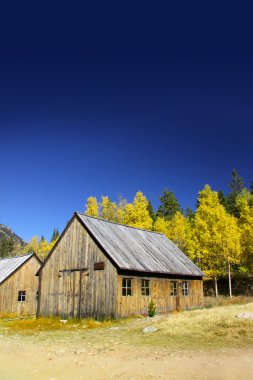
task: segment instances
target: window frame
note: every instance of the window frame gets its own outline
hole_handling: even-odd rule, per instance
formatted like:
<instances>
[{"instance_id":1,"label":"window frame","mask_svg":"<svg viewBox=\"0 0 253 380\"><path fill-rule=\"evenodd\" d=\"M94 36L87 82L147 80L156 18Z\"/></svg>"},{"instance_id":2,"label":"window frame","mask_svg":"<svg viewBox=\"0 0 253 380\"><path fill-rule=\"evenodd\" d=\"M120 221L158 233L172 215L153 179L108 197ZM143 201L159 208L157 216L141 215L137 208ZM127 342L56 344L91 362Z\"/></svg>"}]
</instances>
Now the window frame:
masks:
<instances>
[{"instance_id":1,"label":"window frame","mask_svg":"<svg viewBox=\"0 0 253 380\"><path fill-rule=\"evenodd\" d=\"M189 281L183 281L182 284L182 295L185 296L189 296Z\"/></svg>"},{"instance_id":2,"label":"window frame","mask_svg":"<svg viewBox=\"0 0 253 380\"><path fill-rule=\"evenodd\" d=\"M150 280L145 278L142 278L141 281L141 292L142 296L150 296Z\"/></svg>"},{"instance_id":3,"label":"window frame","mask_svg":"<svg viewBox=\"0 0 253 380\"><path fill-rule=\"evenodd\" d=\"M172 297L176 297L178 294L178 284L176 280L173 280L170 282L171 286L170 290L170 294Z\"/></svg>"},{"instance_id":4,"label":"window frame","mask_svg":"<svg viewBox=\"0 0 253 380\"><path fill-rule=\"evenodd\" d=\"M123 277L122 280L122 296L124 297L133 296L133 278L125 277ZM124 284L125 281L125 286Z\"/></svg>"},{"instance_id":5,"label":"window frame","mask_svg":"<svg viewBox=\"0 0 253 380\"><path fill-rule=\"evenodd\" d=\"M19 290L18 293L18 297L17 302L26 302L26 290Z\"/></svg>"}]
</instances>

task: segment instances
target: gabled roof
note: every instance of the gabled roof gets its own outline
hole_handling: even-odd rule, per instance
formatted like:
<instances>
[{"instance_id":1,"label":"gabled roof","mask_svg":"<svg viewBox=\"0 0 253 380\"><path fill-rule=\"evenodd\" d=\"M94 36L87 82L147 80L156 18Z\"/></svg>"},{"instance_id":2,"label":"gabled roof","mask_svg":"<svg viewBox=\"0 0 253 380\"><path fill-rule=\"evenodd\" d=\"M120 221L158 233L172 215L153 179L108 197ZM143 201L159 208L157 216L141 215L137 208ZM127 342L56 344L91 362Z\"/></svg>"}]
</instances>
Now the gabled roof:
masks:
<instances>
[{"instance_id":1,"label":"gabled roof","mask_svg":"<svg viewBox=\"0 0 253 380\"><path fill-rule=\"evenodd\" d=\"M163 234L136 228L103 220L96 218L87 216L81 213L75 213L78 219L89 232L116 265L118 269L135 271L156 273L163 274L193 276L201 277L204 275L199 268L173 243Z\"/></svg>"},{"instance_id":2,"label":"gabled roof","mask_svg":"<svg viewBox=\"0 0 253 380\"><path fill-rule=\"evenodd\" d=\"M40 261L34 253L30 254L15 257L5 258L0 260L0 284L6 280L9 277L18 269L23 265L33 256L35 256L37 260L41 263Z\"/></svg>"}]
</instances>

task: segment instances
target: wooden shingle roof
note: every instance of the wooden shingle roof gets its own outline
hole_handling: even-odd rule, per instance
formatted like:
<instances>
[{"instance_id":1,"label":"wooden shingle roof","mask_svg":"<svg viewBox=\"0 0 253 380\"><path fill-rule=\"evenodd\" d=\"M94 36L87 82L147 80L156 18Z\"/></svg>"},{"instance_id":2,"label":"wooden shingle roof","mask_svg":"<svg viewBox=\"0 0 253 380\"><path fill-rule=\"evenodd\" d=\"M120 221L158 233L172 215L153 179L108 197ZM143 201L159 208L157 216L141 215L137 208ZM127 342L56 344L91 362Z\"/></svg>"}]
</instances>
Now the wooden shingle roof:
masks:
<instances>
[{"instance_id":1,"label":"wooden shingle roof","mask_svg":"<svg viewBox=\"0 0 253 380\"><path fill-rule=\"evenodd\" d=\"M204 275L199 268L173 243L163 234L151 231L144 230L87 216L81 213L74 213L79 220L95 239L116 265L118 269L125 270L164 274L202 277Z\"/></svg>"}]
</instances>

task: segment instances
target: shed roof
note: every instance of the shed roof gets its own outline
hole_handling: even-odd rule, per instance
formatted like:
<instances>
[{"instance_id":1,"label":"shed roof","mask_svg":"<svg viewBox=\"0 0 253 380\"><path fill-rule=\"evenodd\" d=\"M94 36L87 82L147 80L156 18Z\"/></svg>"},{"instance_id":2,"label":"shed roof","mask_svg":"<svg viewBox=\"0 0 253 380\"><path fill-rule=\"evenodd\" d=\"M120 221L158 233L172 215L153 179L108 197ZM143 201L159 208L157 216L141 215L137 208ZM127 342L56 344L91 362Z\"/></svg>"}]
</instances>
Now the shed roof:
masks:
<instances>
[{"instance_id":1,"label":"shed roof","mask_svg":"<svg viewBox=\"0 0 253 380\"><path fill-rule=\"evenodd\" d=\"M24 255L15 257L5 258L0 260L0 284L3 282L20 267L34 255L35 254L26 254L28 255Z\"/></svg>"},{"instance_id":2,"label":"shed roof","mask_svg":"<svg viewBox=\"0 0 253 380\"><path fill-rule=\"evenodd\" d=\"M76 213L77 217L86 228L97 241L120 270L127 270L165 274L168 274L203 277L203 274L199 268L173 243L163 234L132 227L103 220L85 215L81 213Z\"/></svg>"}]
</instances>

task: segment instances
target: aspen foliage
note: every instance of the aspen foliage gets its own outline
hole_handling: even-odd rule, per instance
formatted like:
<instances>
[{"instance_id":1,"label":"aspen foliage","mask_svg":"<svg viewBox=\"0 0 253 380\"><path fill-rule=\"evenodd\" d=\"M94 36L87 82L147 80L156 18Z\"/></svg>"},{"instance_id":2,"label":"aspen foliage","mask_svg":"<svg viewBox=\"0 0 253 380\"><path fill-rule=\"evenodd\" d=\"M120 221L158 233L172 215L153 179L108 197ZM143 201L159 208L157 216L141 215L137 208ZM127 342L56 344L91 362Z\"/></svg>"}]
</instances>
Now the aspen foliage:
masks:
<instances>
[{"instance_id":1,"label":"aspen foliage","mask_svg":"<svg viewBox=\"0 0 253 380\"><path fill-rule=\"evenodd\" d=\"M240 235L242 250L242 263L244 267L244 271L248 270L251 275L253 272L253 195L249 191L245 190L237 197L237 207L240 213L240 216L238 222L239 227L240 231Z\"/></svg>"},{"instance_id":2,"label":"aspen foliage","mask_svg":"<svg viewBox=\"0 0 253 380\"><path fill-rule=\"evenodd\" d=\"M169 237L170 225L170 221L166 220L165 219L161 217L157 217L156 221L154 222L153 229L154 231L162 233L168 237Z\"/></svg>"},{"instance_id":3,"label":"aspen foliage","mask_svg":"<svg viewBox=\"0 0 253 380\"><path fill-rule=\"evenodd\" d=\"M188 256L192 259L195 260L195 255L197 243L193 233L192 224L193 222L187 218L180 212L176 212L174 216L173 216L171 220L166 220L162 217L158 217L154 223L153 230L164 234L170 239Z\"/></svg>"},{"instance_id":4,"label":"aspen foliage","mask_svg":"<svg viewBox=\"0 0 253 380\"><path fill-rule=\"evenodd\" d=\"M102 196L101 205L101 217L106 220L115 222L116 220L117 222L117 207L116 203L111 201L108 196Z\"/></svg>"},{"instance_id":5,"label":"aspen foliage","mask_svg":"<svg viewBox=\"0 0 253 380\"><path fill-rule=\"evenodd\" d=\"M198 264L205 273L211 277L217 278L227 272L231 265L237 263L239 259L241 250L240 243L239 232L235 218L227 213L223 206L220 204L217 192L211 190L210 186L206 185L203 190L199 192L198 205L195 217L195 235L197 239L197 252Z\"/></svg>"},{"instance_id":6,"label":"aspen foliage","mask_svg":"<svg viewBox=\"0 0 253 380\"><path fill-rule=\"evenodd\" d=\"M194 259L194 255L196 248L196 242L194 239L193 233L190 220L184 216L181 212L177 211L173 217L170 222L170 226L168 236L180 249L192 259Z\"/></svg>"},{"instance_id":7,"label":"aspen foliage","mask_svg":"<svg viewBox=\"0 0 253 380\"><path fill-rule=\"evenodd\" d=\"M117 222L122 224L126 224L126 210L127 200L123 198L122 197L119 201L117 209Z\"/></svg>"},{"instance_id":8,"label":"aspen foliage","mask_svg":"<svg viewBox=\"0 0 253 380\"><path fill-rule=\"evenodd\" d=\"M127 224L134 227L150 230L152 229L153 221L149 213L148 208L148 202L146 198L143 193L139 191L140 192L137 192L135 197L133 201L133 203L127 204L125 207L125 220L126 224Z\"/></svg>"},{"instance_id":9,"label":"aspen foliage","mask_svg":"<svg viewBox=\"0 0 253 380\"><path fill-rule=\"evenodd\" d=\"M55 240L48 243L46 239L43 239L45 238L39 240L37 236L34 236L27 245L23 248L22 253L22 254L35 253L36 253L39 258L43 261L45 261L44 260L53 247L58 239L57 237Z\"/></svg>"},{"instance_id":10,"label":"aspen foliage","mask_svg":"<svg viewBox=\"0 0 253 380\"><path fill-rule=\"evenodd\" d=\"M89 216L98 217L99 215L99 206L96 197L90 196L87 200L86 209L85 214Z\"/></svg>"}]
</instances>

